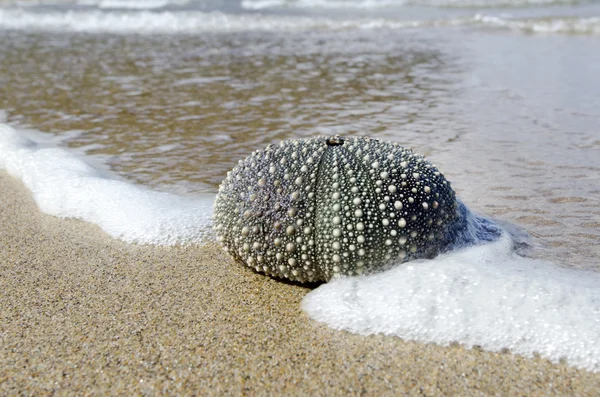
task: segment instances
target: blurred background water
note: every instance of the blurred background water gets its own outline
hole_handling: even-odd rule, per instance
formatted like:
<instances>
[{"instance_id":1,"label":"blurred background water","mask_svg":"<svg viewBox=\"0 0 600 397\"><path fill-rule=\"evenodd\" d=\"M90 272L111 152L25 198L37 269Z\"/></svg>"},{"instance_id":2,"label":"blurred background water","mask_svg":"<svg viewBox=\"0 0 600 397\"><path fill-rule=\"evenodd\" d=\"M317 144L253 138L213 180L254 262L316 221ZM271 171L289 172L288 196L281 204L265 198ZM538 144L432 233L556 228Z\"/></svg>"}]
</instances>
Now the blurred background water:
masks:
<instances>
[{"instance_id":1,"label":"blurred background water","mask_svg":"<svg viewBox=\"0 0 600 397\"><path fill-rule=\"evenodd\" d=\"M63 143L98 161L122 178L157 189L192 195L201 192L214 192L227 171L253 150L283 139L324 134L367 135L400 142L427 156L443 171L463 200L475 210L515 223L531 233L537 246L532 256L556 258L571 266L600 269L600 2L548 0L252 0L234 1L139 0L9 1L0 5L0 105L11 124L48 132L64 138Z\"/></svg>"}]
</instances>

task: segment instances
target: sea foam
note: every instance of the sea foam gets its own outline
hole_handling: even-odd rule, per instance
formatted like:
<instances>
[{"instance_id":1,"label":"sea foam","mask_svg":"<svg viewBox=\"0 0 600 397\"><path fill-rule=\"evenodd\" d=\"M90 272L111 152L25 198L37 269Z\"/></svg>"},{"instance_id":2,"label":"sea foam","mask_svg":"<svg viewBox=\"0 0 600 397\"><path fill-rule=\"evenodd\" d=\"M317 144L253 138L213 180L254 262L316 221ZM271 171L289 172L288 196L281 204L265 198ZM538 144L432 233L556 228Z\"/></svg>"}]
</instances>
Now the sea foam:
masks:
<instances>
[{"instance_id":1,"label":"sea foam","mask_svg":"<svg viewBox=\"0 0 600 397\"><path fill-rule=\"evenodd\" d=\"M18 131L5 124L0 124L0 167L16 178L20 179L31 192L40 210L48 214L65 218L76 218L96 224L111 236L132 243L167 245L201 242L212 235L211 226L212 207L214 196L210 195L191 198L156 191L113 178L70 150L43 144L30 139L25 131Z\"/></svg>"},{"instance_id":2,"label":"sea foam","mask_svg":"<svg viewBox=\"0 0 600 397\"><path fill-rule=\"evenodd\" d=\"M333 18L318 16L256 14L230 14L218 11L206 12L189 10L185 11L113 10L94 9L90 10L77 10L71 9L66 11L21 9L0 9L0 29L32 31L54 31L127 34L185 34L211 32L245 32L252 31L275 32L295 32L320 30L329 31L391 29L395 30L421 28L448 28L466 26L516 31L530 34L553 35L600 35L600 17L577 17L561 16L537 18L512 18L478 13L471 15L431 19L368 18L364 17L344 18Z\"/></svg>"},{"instance_id":3,"label":"sea foam","mask_svg":"<svg viewBox=\"0 0 600 397\"><path fill-rule=\"evenodd\" d=\"M497 241L456 250L429 260L422 260L401 264L387 271L374 275L334 280L309 293L302 302L302 307L312 318L333 328L365 335L374 334L392 335L408 340L446 345L455 341L468 347L478 346L490 351L500 351L507 348L513 352L531 357L535 353L554 362L566 359L569 364L592 371L600 371L600 273L587 272L561 268L551 263L520 257L515 253L511 237L505 232Z\"/></svg>"},{"instance_id":4,"label":"sea foam","mask_svg":"<svg viewBox=\"0 0 600 397\"><path fill-rule=\"evenodd\" d=\"M361 9L384 8L400 7L404 5L414 6L437 7L462 7L466 8L483 7L489 8L494 7L519 7L547 5L565 5L582 3L578 0L242 0L242 7L249 9L282 8L321 9Z\"/></svg>"}]
</instances>

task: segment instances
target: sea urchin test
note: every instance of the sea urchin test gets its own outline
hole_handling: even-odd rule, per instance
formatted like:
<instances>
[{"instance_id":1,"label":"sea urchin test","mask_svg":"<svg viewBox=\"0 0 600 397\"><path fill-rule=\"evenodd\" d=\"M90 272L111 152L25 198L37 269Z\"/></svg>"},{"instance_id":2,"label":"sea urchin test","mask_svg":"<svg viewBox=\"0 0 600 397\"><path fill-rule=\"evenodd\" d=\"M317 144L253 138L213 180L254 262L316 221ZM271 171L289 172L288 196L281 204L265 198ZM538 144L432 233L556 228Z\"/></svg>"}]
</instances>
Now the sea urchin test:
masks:
<instances>
[{"instance_id":1,"label":"sea urchin test","mask_svg":"<svg viewBox=\"0 0 600 397\"><path fill-rule=\"evenodd\" d=\"M214 227L219 240L227 252L236 259L262 273L301 282L328 281L337 275L357 275L383 269L387 264L434 256L462 238L460 231L466 229L466 209L458 202L450 184L435 167L421 156L395 143L360 137L344 139L338 136L285 141L254 152L230 171L221 185L215 202Z\"/></svg>"}]
</instances>

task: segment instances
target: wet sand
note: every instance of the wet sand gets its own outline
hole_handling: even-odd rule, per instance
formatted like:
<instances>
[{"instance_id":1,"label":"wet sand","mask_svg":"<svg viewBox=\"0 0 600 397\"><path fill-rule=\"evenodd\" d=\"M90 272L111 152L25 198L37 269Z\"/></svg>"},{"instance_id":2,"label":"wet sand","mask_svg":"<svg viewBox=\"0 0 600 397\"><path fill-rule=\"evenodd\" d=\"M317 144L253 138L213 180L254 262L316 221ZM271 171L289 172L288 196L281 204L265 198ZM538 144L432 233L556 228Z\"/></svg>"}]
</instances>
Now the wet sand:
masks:
<instances>
[{"instance_id":1,"label":"wet sand","mask_svg":"<svg viewBox=\"0 0 600 397\"><path fill-rule=\"evenodd\" d=\"M333 330L312 321L301 311L299 303L308 290L257 274L233 262L216 246L169 248L130 245L111 239L96 227L76 220L59 219L39 213L28 191L16 180L0 171L0 335L0 395L150 395L154 394L217 395L229 394L268 395L291 394L330 395L396 395L405 394L440 395L600 395L600 375L537 358L529 359L506 352L497 353L414 343L379 335L366 337Z\"/></svg>"}]
</instances>

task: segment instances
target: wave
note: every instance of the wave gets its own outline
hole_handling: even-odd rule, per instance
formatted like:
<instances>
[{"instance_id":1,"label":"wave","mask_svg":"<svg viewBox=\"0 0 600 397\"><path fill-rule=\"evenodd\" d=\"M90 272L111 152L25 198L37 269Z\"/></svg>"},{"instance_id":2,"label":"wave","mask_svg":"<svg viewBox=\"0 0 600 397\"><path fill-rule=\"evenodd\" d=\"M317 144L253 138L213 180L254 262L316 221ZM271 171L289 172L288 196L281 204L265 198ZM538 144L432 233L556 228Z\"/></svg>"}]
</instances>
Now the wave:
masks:
<instances>
[{"instance_id":1,"label":"wave","mask_svg":"<svg viewBox=\"0 0 600 397\"><path fill-rule=\"evenodd\" d=\"M489 351L501 351L505 349L529 357L537 354L556 363L564 359L571 365L592 371L600 371L600 274L563 268L547 262L520 257L515 252L512 239L507 232L495 242L451 252L430 260L412 261L375 275L336 279L307 294L302 303L302 307L310 317L332 328L365 335L384 334L420 342L447 345L457 342L467 347L478 346Z\"/></svg>"},{"instance_id":2,"label":"wave","mask_svg":"<svg viewBox=\"0 0 600 397\"><path fill-rule=\"evenodd\" d=\"M511 30L519 32L539 34L557 34L596 35L600 34L600 17L505 18L482 14L446 19L414 20L402 20L382 18L367 18L345 19L319 17L252 14L229 14L218 11L211 12L189 11L117 11L83 10L53 11L24 9L0 9L0 28L15 30L88 32L95 33L119 33L128 34L226 32L259 31L296 31L368 29L396 29L467 26Z\"/></svg>"},{"instance_id":3,"label":"wave","mask_svg":"<svg viewBox=\"0 0 600 397\"><path fill-rule=\"evenodd\" d=\"M237 32L244 31L281 31L334 30L354 28L389 27L402 27L406 24L380 20L339 20L323 18L288 16L227 14L219 11L210 12L190 11L183 12L167 11L156 12L148 11L110 11L90 10L42 11L23 9L0 9L0 28L16 30L61 31L81 32L132 33L144 34L159 33Z\"/></svg>"},{"instance_id":4,"label":"wave","mask_svg":"<svg viewBox=\"0 0 600 397\"><path fill-rule=\"evenodd\" d=\"M270 8L324 9L370 9L399 7L408 5L413 6L441 7L462 8L493 8L500 7L504 8L513 7L541 6L556 5L574 5L583 3L583 1L577 0L242 0L242 7L246 9L258 10Z\"/></svg>"},{"instance_id":5,"label":"wave","mask_svg":"<svg viewBox=\"0 0 600 397\"><path fill-rule=\"evenodd\" d=\"M474 18L475 21L485 26L491 27L502 28L529 33L548 34L599 35L600 33L600 17L578 17L556 18L549 18L509 19L478 14Z\"/></svg>"},{"instance_id":6,"label":"wave","mask_svg":"<svg viewBox=\"0 0 600 397\"><path fill-rule=\"evenodd\" d=\"M211 216L214 197L210 195L191 198L156 191L116 179L90 164L88 160L71 151L55 146L40 133L36 134L35 140L25 136L32 134L25 131L18 131L5 124L0 124L0 168L22 181L31 192L40 210L48 214L64 218L77 218L97 225L109 235L130 243L165 245L200 243L212 236Z\"/></svg>"},{"instance_id":7,"label":"wave","mask_svg":"<svg viewBox=\"0 0 600 397\"><path fill-rule=\"evenodd\" d=\"M77 4L85 6L94 6L103 9L130 9L134 10L157 9L173 5L183 5L188 3L188 0L78 0Z\"/></svg>"},{"instance_id":8,"label":"wave","mask_svg":"<svg viewBox=\"0 0 600 397\"><path fill-rule=\"evenodd\" d=\"M446 8L517 8L564 5L574 5L585 4L594 0L4 0L2 5L27 7L44 6L70 6L74 5L104 9L127 9L138 10L188 6L188 8L205 10L208 8L216 10L238 9L255 10L261 10L273 8L278 9L309 10L370 10L401 8L407 6Z\"/></svg>"}]
</instances>

